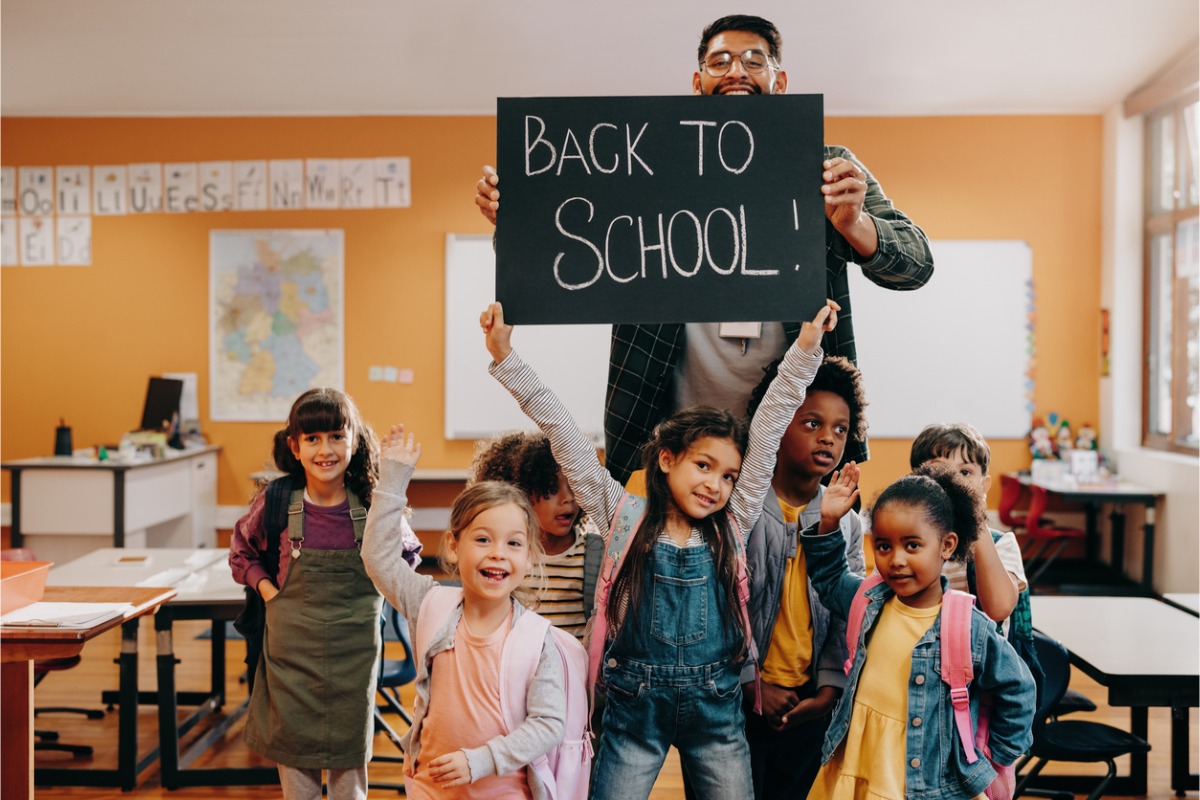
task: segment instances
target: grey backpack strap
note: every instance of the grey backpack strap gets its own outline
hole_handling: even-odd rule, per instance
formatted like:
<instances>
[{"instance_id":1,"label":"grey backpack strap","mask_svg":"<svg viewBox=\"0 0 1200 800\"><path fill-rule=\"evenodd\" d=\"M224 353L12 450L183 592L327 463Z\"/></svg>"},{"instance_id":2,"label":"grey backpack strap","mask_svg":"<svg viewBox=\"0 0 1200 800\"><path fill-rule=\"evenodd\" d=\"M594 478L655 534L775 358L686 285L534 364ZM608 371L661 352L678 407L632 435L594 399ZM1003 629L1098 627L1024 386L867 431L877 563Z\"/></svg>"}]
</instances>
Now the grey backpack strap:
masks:
<instances>
[{"instance_id":1,"label":"grey backpack strap","mask_svg":"<svg viewBox=\"0 0 1200 800\"><path fill-rule=\"evenodd\" d=\"M288 509L288 537L291 543L291 558L299 558L304 535L303 526L304 509L303 500L305 490L303 486L292 491L290 495Z\"/></svg>"}]
</instances>

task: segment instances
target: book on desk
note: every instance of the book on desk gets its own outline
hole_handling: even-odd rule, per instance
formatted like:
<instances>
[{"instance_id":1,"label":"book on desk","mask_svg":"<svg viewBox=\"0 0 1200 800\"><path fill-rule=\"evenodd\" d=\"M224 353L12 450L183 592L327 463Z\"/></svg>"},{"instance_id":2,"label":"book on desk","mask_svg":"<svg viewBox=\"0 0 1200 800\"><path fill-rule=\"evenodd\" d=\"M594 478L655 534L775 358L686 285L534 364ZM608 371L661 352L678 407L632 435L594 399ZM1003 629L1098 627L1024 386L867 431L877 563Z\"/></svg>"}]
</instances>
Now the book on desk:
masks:
<instances>
[{"instance_id":1,"label":"book on desk","mask_svg":"<svg viewBox=\"0 0 1200 800\"><path fill-rule=\"evenodd\" d=\"M128 603L50 602L41 601L0 615L0 626L6 627L19 628L87 629L111 619L122 617L132 611L132 605Z\"/></svg>"}]
</instances>

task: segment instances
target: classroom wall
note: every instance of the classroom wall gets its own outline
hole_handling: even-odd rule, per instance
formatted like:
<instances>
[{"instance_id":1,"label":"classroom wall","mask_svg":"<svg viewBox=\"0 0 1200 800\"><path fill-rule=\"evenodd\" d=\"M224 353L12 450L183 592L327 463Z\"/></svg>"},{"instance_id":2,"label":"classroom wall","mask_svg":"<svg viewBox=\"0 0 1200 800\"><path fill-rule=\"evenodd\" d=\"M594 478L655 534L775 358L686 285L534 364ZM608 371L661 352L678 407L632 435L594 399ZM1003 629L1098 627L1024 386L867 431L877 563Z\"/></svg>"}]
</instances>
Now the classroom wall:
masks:
<instances>
[{"instance_id":1,"label":"classroom wall","mask_svg":"<svg viewBox=\"0 0 1200 800\"><path fill-rule=\"evenodd\" d=\"M159 215L94 218L92 267L10 268L0 270L0 457L11 459L48 454L59 416L73 427L76 447L113 442L138 422L148 376L173 370L199 373L201 424L210 441L221 444L219 503L243 504L251 489L249 474L265 465L275 424L213 422L208 419L208 238L210 229L339 228L345 230L345 385L376 429L401 420L423 437L422 468L464 468L473 452L472 442L443 442L442 264L445 233L489 231L471 201L480 165L494 161L494 117L403 117L340 118L56 119L0 119L3 165L54 165L324 157L409 156L412 164L413 206L407 209ZM1101 168L1102 120L1099 116L1003 116L828 119L826 141L849 146L877 176L892 199L935 239L1025 239L1032 245L1038 296L1036 412L1056 411L1075 423L1098 422ZM908 440L875 440L863 485L868 499L907 468ZM1023 441L993 442L995 472L1028 467L1029 457ZM413 385L367 382L371 364L414 369ZM914 358L936 358L937 341L912 343ZM986 319L975 330L946 330L946 336L988 338ZM6 476L2 500L10 499Z\"/></svg>"}]
</instances>

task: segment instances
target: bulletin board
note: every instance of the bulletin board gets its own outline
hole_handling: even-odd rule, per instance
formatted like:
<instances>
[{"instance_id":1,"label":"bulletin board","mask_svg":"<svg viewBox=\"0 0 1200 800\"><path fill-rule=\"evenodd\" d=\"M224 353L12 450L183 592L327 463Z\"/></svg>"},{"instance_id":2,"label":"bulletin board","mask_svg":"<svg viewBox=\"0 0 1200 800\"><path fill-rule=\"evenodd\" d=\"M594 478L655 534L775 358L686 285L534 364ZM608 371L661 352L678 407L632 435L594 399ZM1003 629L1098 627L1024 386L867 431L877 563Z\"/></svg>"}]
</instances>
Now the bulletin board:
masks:
<instances>
[{"instance_id":1,"label":"bulletin board","mask_svg":"<svg viewBox=\"0 0 1200 800\"><path fill-rule=\"evenodd\" d=\"M1032 251L1027 242L1010 240L988 241L940 240L930 242L936 268L929 283L918 290L899 292L879 287L865 278L858 266L849 266L852 309L858 361L863 374L869 405L866 412L871 438L913 438L925 425L936 422L968 422L989 439L1023 439L1030 431L1032 414L1034 298L1032 280Z\"/></svg>"},{"instance_id":2,"label":"bulletin board","mask_svg":"<svg viewBox=\"0 0 1200 800\"><path fill-rule=\"evenodd\" d=\"M495 258L490 235L446 235L445 439L482 439L507 431L536 429L506 389L487 373L490 360L479 325L479 313L495 299ZM515 327L512 345L565 404L583 431L599 444L603 442L603 409L607 383L607 369L611 325L532 325Z\"/></svg>"}]
</instances>

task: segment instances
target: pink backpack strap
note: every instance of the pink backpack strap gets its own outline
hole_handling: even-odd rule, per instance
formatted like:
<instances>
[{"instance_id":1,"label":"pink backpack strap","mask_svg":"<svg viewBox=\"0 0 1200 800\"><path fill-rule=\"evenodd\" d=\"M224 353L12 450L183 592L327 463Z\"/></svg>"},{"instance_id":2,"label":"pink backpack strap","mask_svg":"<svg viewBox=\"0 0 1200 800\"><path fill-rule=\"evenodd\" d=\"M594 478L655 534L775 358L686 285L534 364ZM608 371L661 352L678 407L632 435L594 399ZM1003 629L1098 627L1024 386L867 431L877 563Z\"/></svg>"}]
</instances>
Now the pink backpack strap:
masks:
<instances>
[{"instance_id":1,"label":"pink backpack strap","mask_svg":"<svg viewBox=\"0 0 1200 800\"><path fill-rule=\"evenodd\" d=\"M848 656L844 666L844 672L849 675L854 662L861 634L866 608L870 601L867 595L868 591L884 582L880 573L876 571L864 579L859 586L851 603L846 623L846 639L848 651Z\"/></svg>"},{"instance_id":2,"label":"pink backpack strap","mask_svg":"<svg viewBox=\"0 0 1200 800\"><path fill-rule=\"evenodd\" d=\"M972 595L955 590L949 590L944 593L941 614L941 678L949 686L957 731L968 763L974 763L978 757L974 747L970 714L968 687L973 679L973 668L971 646L971 617L975 599Z\"/></svg>"},{"instance_id":3,"label":"pink backpack strap","mask_svg":"<svg viewBox=\"0 0 1200 800\"><path fill-rule=\"evenodd\" d=\"M588 641L588 671L587 682L589 697L589 708L594 707L594 688L597 682L608 631L607 607L611 588L623 563L628 544L644 519L644 508L637 508L637 504L631 501L634 496L626 493L618 504L610 524L610 533L605 555L598 578ZM632 519L631 511L636 511L636 518Z\"/></svg>"},{"instance_id":4,"label":"pink backpack strap","mask_svg":"<svg viewBox=\"0 0 1200 800\"><path fill-rule=\"evenodd\" d=\"M423 598L418 613L413 642L418 665L424 662L433 638L446 623L455 609L462 603L462 588L442 586L432 587Z\"/></svg>"},{"instance_id":5,"label":"pink backpack strap","mask_svg":"<svg viewBox=\"0 0 1200 800\"><path fill-rule=\"evenodd\" d=\"M500 665L500 702L502 714L508 733L512 733L527 717L527 692L540 660L546 634L551 624L546 618L531 611L525 611L514 621L502 649Z\"/></svg>"}]
</instances>

